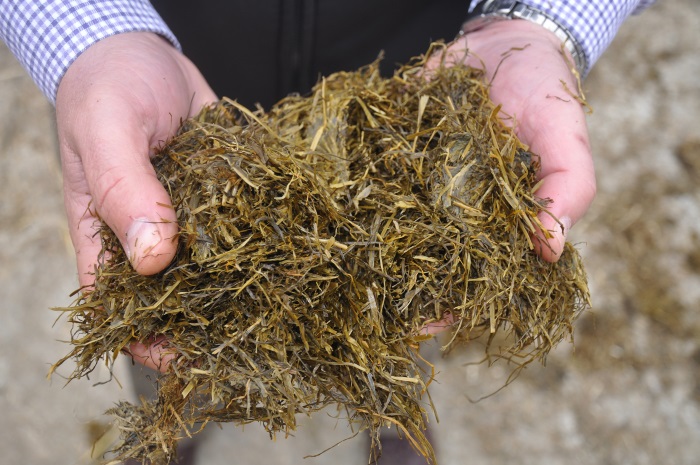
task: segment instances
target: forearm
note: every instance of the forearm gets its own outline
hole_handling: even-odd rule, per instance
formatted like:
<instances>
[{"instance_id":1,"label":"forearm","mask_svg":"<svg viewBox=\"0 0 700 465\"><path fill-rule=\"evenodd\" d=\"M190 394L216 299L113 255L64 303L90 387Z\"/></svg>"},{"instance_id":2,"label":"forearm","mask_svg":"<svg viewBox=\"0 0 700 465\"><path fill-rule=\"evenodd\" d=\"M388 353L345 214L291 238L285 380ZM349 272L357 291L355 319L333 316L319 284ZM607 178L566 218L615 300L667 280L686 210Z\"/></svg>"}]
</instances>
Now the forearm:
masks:
<instances>
[{"instance_id":1,"label":"forearm","mask_svg":"<svg viewBox=\"0 0 700 465\"><path fill-rule=\"evenodd\" d=\"M55 103L58 86L67 69L81 53L95 43L107 37L124 32L143 31L159 34L179 48L177 40L147 0L126 0L73 2L66 0L0 0L0 37L27 70L37 85L51 102Z\"/></svg>"}]
</instances>

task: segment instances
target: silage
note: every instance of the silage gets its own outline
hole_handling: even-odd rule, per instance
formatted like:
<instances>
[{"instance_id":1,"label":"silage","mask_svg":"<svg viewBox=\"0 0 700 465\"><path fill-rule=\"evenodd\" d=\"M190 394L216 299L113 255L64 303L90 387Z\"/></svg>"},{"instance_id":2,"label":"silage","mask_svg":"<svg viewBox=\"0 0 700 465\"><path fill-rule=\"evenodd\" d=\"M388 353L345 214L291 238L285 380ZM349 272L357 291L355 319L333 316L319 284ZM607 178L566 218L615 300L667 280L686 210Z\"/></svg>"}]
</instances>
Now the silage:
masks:
<instances>
[{"instance_id":1,"label":"silage","mask_svg":"<svg viewBox=\"0 0 700 465\"><path fill-rule=\"evenodd\" d=\"M123 402L111 410L123 435L116 455L166 463L174 454L177 439L208 422L262 423L271 434L295 430L297 417L335 404L351 424L368 429L377 445L381 426L395 426L427 459L436 460L424 433L430 403L426 391L433 374L424 370L418 349L428 323L453 322L443 342L445 351L484 334L501 339L495 350L498 357L543 360L551 348L571 334L573 321L588 303L586 279L577 251L568 243L558 264L545 263L534 253L531 237L540 234L538 216L548 201L535 198L537 160L499 119L499 108L490 103L481 72L461 66L440 67L426 75L420 60L387 79L380 76L376 65L323 78L310 95L285 98L268 112L251 111L226 98L183 124L177 136L160 148L154 162L159 177L173 199L180 228L177 257L165 271L149 278L135 274L111 230L102 229L103 251L93 291L84 294L68 311L74 324L73 349L59 364L72 357L78 362L73 377L87 376L102 360L110 364L132 340L149 341L161 335L178 359L159 380L158 399L136 406Z\"/></svg>"}]
</instances>

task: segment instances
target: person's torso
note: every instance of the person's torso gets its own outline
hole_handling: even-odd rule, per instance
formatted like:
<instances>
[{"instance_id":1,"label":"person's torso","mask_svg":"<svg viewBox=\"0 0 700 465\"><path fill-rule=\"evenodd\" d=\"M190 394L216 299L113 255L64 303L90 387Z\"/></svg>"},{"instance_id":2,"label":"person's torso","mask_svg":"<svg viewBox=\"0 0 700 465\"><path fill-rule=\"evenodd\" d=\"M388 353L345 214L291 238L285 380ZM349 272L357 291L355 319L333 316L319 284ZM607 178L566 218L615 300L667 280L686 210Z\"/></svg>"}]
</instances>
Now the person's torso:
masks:
<instances>
[{"instance_id":1,"label":"person's torso","mask_svg":"<svg viewBox=\"0 0 700 465\"><path fill-rule=\"evenodd\" d=\"M467 13L468 2L463 0L406 0L401 2L385 0L297 0L257 1L227 0L192 3L186 0L153 0L153 4L182 43L184 53L196 64L219 95L234 98L246 105L260 103L266 107L292 92L306 93L320 77L336 71L356 69L373 61L383 52L382 72L386 74L413 57L425 52L431 41L442 39L448 41L454 38Z\"/></svg>"}]
</instances>

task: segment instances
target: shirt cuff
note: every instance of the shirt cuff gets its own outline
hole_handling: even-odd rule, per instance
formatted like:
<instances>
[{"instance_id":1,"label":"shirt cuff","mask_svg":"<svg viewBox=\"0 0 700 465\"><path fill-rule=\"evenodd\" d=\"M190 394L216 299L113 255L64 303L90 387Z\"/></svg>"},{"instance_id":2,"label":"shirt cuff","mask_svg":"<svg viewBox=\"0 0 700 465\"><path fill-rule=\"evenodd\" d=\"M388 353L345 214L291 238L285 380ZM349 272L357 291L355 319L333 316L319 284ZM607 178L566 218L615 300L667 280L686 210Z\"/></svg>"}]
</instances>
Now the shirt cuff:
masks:
<instances>
[{"instance_id":1,"label":"shirt cuff","mask_svg":"<svg viewBox=\"0 0 700 465\"><path fill-rule=\"evenodd\" d=\"M639 11L654 2L646 0L586 1L574 0L524 0L523 3L550 14L562 27L566 28L579 43L585 53L589 69L584 70L583 75L587 74L613 40L619 28L628 16Z\"/></svg>"},{"instance_id":2,"label":"shirt cuff","mask_svg":"<svg viewBox=\"0 0 700 465\"><path fill-rule=\"evenodd\" d=\"M149 2L145 0L119 0L107 1L7 0L0 3L0 36L18 59L47 98L54 104L59 83L68 68L81 53L99 40L121 33L138 31L151 32L161 35L180 50L180 45L176 38Z\"/></svg>"}]
</instances>

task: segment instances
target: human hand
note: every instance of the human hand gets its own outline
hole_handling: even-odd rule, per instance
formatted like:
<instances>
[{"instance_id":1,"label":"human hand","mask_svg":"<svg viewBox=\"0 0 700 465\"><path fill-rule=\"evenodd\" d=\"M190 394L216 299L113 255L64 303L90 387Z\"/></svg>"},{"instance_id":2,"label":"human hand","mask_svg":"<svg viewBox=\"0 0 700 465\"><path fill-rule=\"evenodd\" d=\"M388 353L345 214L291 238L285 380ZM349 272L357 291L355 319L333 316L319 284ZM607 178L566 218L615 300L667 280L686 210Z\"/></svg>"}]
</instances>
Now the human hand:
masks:
<instances>
[{"instance_id":1,"label":"human hand","mask_svg":"<svg viewBox=\"0 0 700 465\"><path fill-rule=\"evenodd\" d=\"M153 148L173 136L182 120L199 112L201 107L216 100L216 96L194 65L170 44L155 34L135 32L116 35L97 42L77 58L68 70L59 85L56 102L56 116L64 182L64 199L72 242L76 253L80 285L88 289L94 281L94 274L101 245L98 229L103 221L115 232L136 271L145 275L155 274L165 268L171 261L176 251L177 223L169 196L157 178L150 160ZM135 343L131 348L134 359L150 366L161 365L161 350L152 355L149 346Z\"/></svg>"},{"instance_id":2,"label":"human hand","mask_svg":"<svg viewBox=\"0 0 700 465\"><path fill-rule=\"evenodd\" d=\"M565 58L561 42L555 35L540 26L524 20L508 20L496 22L463 36L450 45L446 61L464 61L467 65L485 70L487 82L491 82L490 97L496 103L502 105L502 113L513 119L505 120L506 124L515 123L515 131L518 137L529 146L532 152L539 155L541 168L539 175L541 186L536 193L539 199L552 199L547 211L540 214L539 218L545 230L550 232L549 238L540 232L532 236L537 252L545 261L556 262L562 254L568 231L588 210L596 191L595 175L583 106L574 96L578 90L578 81L571 71L572 61L570 57Z\"/></svg>"}]
</instances>

